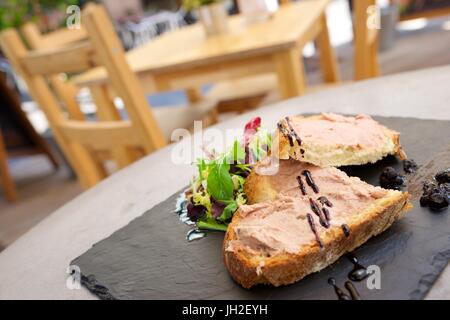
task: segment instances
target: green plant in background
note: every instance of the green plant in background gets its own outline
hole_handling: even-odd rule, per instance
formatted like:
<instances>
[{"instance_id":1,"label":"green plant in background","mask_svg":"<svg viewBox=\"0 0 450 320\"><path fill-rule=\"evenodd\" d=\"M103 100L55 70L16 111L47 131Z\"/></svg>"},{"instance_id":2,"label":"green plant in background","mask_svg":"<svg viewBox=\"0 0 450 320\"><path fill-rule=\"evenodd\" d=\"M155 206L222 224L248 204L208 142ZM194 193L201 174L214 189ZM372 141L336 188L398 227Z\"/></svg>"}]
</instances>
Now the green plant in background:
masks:
<instances>
[{"instance_id":1,"label":"green plant in background","mask_svg":"<svg viewBox=\"0 0 450 320\"><path fill-rule=\"evenodd\" d=\"M64 13L68 5L78 4L79 0L2 0L0 8L0 30L13 27L16 28L20 26L26 22L31 20L41 22L44 20L45 12L58 10Z\"/></svg>"},{"instance_id":2,"label":"green plant in background","mask_svg":"<svg viewBox=\"0 0 450 320\"><path fill-rule=\"evenodd\" d=\"M14 0L4 0L0 8L0 30L11 27L17 27L21 25L24 21L30 19L30 7L28 1Z\"/></svg>"},{"instance_id":3,"label":"green plant in background","mask_svg":"<svg viewBox=\"0 0 450 320\"><path fill-rule=\"evenodd\" d=\"M209 5L215 3L221 2L224 0L183 0L183 5L186 10L189 11L193 10L205 5Z\"/></svg>"},{"instance_id":4,"label":"green plant in background","mask_svg":"<svg viewBox=\"0 0 450 320\"><path fill-rule=\"evenodd\" d=\"M396 4L400 13L401 14L407 11L411 5L413 1L411 0L396 0L392 3Z\"/></svg>"}]
</instances>

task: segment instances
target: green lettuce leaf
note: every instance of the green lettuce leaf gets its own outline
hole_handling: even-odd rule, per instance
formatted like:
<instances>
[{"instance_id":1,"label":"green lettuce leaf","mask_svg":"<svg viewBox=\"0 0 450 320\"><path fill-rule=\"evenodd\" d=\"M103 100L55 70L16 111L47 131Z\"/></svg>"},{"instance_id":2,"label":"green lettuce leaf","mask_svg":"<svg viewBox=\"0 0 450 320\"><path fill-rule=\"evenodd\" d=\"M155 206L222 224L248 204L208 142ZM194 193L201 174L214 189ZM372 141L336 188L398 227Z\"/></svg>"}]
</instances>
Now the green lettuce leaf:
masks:
<instances>
[{"instance_id":1,"label":"green lettuce leaf","mask_svg":"<svg viewBox=\"0 0 450 320\"><path fill-rule=\"evenodd\" d=\"M237 210L238 206L236 202L234 201L232 201L225 207L221 215L218 219L219 220L224 222L230 220L236 210Z\"/></svg>"},{"instance_id":2,"label":"green lettuce leaf","mask_svg":"<svg viewBox=\"0 0 450 320\"><path fill-rule=\"evenodd\" d=\"M234 188L232 179L229 172L229 165L224 162L213 165L208 175L207 182L207 190L210 195L215 199L219 201L224 201L233 199L233 190Z\"/></svg>"}]
</instances>

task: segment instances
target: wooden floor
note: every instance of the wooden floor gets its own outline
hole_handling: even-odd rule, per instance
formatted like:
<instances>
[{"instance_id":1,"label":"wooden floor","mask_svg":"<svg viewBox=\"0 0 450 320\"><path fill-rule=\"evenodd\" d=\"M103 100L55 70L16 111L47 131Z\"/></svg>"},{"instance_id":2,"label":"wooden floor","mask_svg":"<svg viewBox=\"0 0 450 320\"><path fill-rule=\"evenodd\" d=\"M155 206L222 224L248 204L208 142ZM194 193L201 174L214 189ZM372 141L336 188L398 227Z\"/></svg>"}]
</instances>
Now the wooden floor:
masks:
<instances>
[{"instance_id":1,"label":"wooden floor","mask_svg":"<svg viewBox=\"0 0 450 320\"><path fill-rule=\"evenodd\" d=\"M50 165L44 157L38 156L11 162L12 174L14 179L17 183L20 199L16 204L7 204L0 189L0 251L56 209L79 194L81 190L76 181L71 178L68 170L63 168L57 172L53 172ZM380 58L382 74L389 74L441 65L450 64L450 31L442 29L442 22L448 19L435 20L426 28L419 31L402 32L397 39L395 47L388 51L381 53ZM351 80L353 73L353 60L351 43L337 48L337 52L343 80ZM320 82L320 74L318 70L318 58L312 58L306 60L308 77L310 83Z\"/></svg>"}]
</instances>

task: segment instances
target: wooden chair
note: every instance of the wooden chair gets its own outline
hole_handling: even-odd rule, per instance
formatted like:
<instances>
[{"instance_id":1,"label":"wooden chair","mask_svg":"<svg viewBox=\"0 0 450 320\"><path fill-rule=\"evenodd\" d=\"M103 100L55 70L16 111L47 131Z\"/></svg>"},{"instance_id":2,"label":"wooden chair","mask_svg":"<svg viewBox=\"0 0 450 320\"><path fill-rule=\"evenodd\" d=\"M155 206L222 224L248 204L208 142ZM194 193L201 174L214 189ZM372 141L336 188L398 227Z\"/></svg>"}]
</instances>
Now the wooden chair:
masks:
<instances>
[{"instance_id":1,"label":"wooden chair","mask_svg":"<svg viewBox=\"0 0 450 320\"><path fill-rule=\"evenodd\" d=\"M16 30L11 29L3 31L0 35L0 43L4 52L17 72L23 77L32 96L46 114L57 142L68 159L83 186L90 187L102 180L107 174L102 155L107 154L121 168L131 163L143 155L154 151L166 145L166 140L148 104L142 88L136 76L130 69L125 57L123 49L104 8L96 5L88 5L83 14L82 21L90 40L70 46L41 50L27 50ZM101 99L96 99L97 115L105 121L88 121L69 117L61 106L62 104L57 91L52 85L51 76L63 73L74 73L88 70L98 63L103 65L107 71L112 88L123 101L129 120L123 120L117 116L117 111L110 96L100 87Z\"/></svg>"},{"instance_id":2,"label":"wooden chair","mask_svg":"<svg viewBox=\"0 0 450 320\"><path fill-rule=\"evenodd\" d=\"M80 41L87 40L88 36L86 30L82 27L78 29L60 29L46 34L42 34L37 25L33 22L28 22L21 27L21 31L30 47L35 49L42 48L54 48L63 47Z\"/></svg>"},{"instance_id":3,"label":"wooden chair","mask_svg":"<svg viewBox=\"0 0 450 320\"><path fill-rule=\"evenodd\" d=\"M17 200L17 192L15 186L8 169L8 159L19 157L35 155L45 155L56 170L59 165L48 144L36 131L21 108L20 98L13 88L7 82L6 74L0 72L0 184L2 184L5 191L6 199L11 202Z\"/></svg>"},{"instance_id":4,"label":"wooden chair","mask_svg":"<svg viewBox=\"0 0 450 320\"><path fill-rule=\"evenodd\" d=\"M160 125L166 139L170 141L170 134L176 128L191 126L194 120L202 120L204 128L217 122L217 99L213 97L204 97L196 90L188 90L189 105L167 105L156 108L153 111L155 117ZM61 29L45 35L41 34L37 25L33 22L29 22L21 28L22 35L31 49L40 49L59 48L89 39L86 28L82 27L80 30L72 29ZM79 88L69 82L62 79L61 75L52 75L49 80L57 93L71 119L81 120L85 118L78 105L76 97L78 93ZM94 86L89 88L94 104L98 103L102 104L105 99L107 100L115 94L108 84ZM116 111L111 109L106 113L102 110L98 110L99 120L115 120L120 119L120 114ZM81 14L84 15L84 9ZM63 42L60 38L64 38Z\"/></svg>"},{"instance_id":5,"label":"wooden chair","mask_svg":"<svg viewBox=\"0 0 450 320\"><path fill-rule=\"evenodd\" d=\"M207 95L218 100L219 110L225 112L232 111L236 111L240 113L252 108L276 102L280 100L277 90L277 77L273 74L265 74L254 77L242 78L217 84L213 88ZM376 0L353 0L354 24L354 80L360 80L369 78L379 76L378 51L378 29L368 29L366 25L369 7L376 4ZM334 86L340 83L328 83L328 82L320 85L309 87L307 93L317 92ZM279 0L280 5L286 5L294 0Z\"/></svg>"},{"instance_id":6,"label":"wooden chair","mask_svg":"<svg viewBox=\"0 0 450 320\"><path fill-rule=\"evenodd\" d=\"M354 37L353 43L354 51L354 80L360 80L380 76L380 70L378 62L378 29L374 28L370 30L367 26L367 21L370 14L376 14L369 9L377 4L377 0L352 0L354 29L353 27ZM281 5L294 1L292 0L280 0Z\"/></svg>"},{"instance_id":7,"label":"wooden chair","mask_svg":"<svg viewBox=\"0 0 450 320\"><path fill-rule=\"evenodd\" d=\"M208 98L217 100L218 102L217 108L219 113L235 112L240 113L256 108L267 98L269 94L274 90L277 95L278 82L276 74L272 73L235 79L233 79L215 84L206 95Z\"/></svg>"},{"instance_id":8,"label":"wooden chair","mask_svg":"<svg viewBox=\"0 0 450 320\"><path fill-rule=\"evenodd\" d=\"M211 90L207 94L208 97L218 100L218 108L219 112L228 112L232 111L240 113L259 107L259 106L276 102L280 100L278 89L278 82L277 75L273 73L268 73L255 76L234 79L215 84ZM278 1L281 6L288 4L294 0L280 0Z\"/></svg>"},{"instance_id":9,"label":"wooden chair","mask_svg":"<svg viewBox=\"0 0 450 320\"><path fill-rule=\"evenodd\" d=\"M33 22L27 22L21 29L22 34L29 47L36 50L38 49L61 48L79 42L88 40L87 32L84 28L76 29L60 29L44 35L40 31L38 26ZM77 88L69 82L63 80L62 75L51 75L49 81L57 92L59 97L64 103L67 112L71 119L83 120L84 116L79 108L76 100L76 96L78 92Z\"/></svg>"},{"instance_id":10,"label":"wooden chair","mask_svg":"<svg viewBox=\"0 0 450 320\"><path fill-rule=\"evenodd\" d=\"M2 184L5 194L7 200L12 202L17 200L17 191L14 182L11 177L8 165L8 157L5 144L2 133L0 130L0 184Z\"/></svg>"},{"instance_id":11,"label":"wooden chair","mask_svg":"<svg viewBox=\"0 0 450 320\"><path fill-rule=\"evenodd\" d=\"M367 25L367 21L370 14L375 14L375 12L370 12L371 6L376 6L376 0L353 0L354 24L354 80L361 80L373 77L376 77L380 75L378 59L378 29L374 28L369 28Z\"/></svg>"}]
</instances>

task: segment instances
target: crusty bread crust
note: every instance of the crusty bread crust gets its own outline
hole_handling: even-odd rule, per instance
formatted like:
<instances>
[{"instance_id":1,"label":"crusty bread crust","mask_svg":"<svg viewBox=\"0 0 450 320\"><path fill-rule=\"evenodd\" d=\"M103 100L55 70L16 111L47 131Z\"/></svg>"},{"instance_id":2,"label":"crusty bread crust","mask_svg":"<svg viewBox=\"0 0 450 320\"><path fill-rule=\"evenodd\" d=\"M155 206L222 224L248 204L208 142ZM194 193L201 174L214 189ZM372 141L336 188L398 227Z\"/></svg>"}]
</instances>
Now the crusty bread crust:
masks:
<instances>
[{"instance_id":1,"label":"crusty bread crust","mask_svg":"<svg viewBox=\"0 0 450 320\"><path fill-rule=\"evenodd\" d=\"M333 226L327 229L318 227L323 248L315 240L302 246L297 253L290 253L284 252L271 256L264 253L248 249L244 246L230 246L230 242L238 239L235 231L242 217L240 209L235 213L226 233L223 245L224 262L232 277L246 289L259 284L270 284L276 286L291 284L303 278L309 274L319 271L333 263L346 253L352 251L374 236L389 228L394 222L402 217L412 206L409 201L409 194L390 189L384 197L374 201L361 212L350 217L346 223L349 228L350 233L347 238L340 226ZM335 167L347 165L357 165L375 162L390 154L397 154L401 159L405 159L406 155L401 147L398 133L383 126L386 137L386 144L375 150L367 150L360 146L326 146L310 144L306 141L302 141L300 146L297 140L293 141L293 147L289 139L277 128L272 150L282 160L292 159L313 164L322 167ZM272 201L278 197L280 191L267 176L261 175L254 169L247 178L244 188L249 204ZM309 118L320 118L320 114Z\"/></svg>"},{"instance_id":2,"label":"crusty bread crust","mask_svg":"<svg viewBox=\"0 0 450 320\"><path fill-rule=\"evenodd\" d=\"M336 167L350 165L360 165L370 163L374 163L380 160L387 155L397 155L402 161L408 157L400 145L400 134L383 126L384 131L387 137L385 145L380 146L380 150L371 151L359 146L337 146L333 148L326 148L303 141L301 146L295 141L293 146L290 145L288 138L277 129L275 135L274 141L278 143L278 150L276 153L279 159L287 159L291 158L323 167ZM321 115L314 115L307 117L296 116L296 118L320 119Z\"/></svg>"},{"instance_id":3,"label":"crusty bread crust","mask_svg":"<svg viewBox=\"0 0 450 320\"><path fill-rule=\"evenodd\" d=\"M412 207L408 200L409 194L391 190L386 197L378 200L363 212L352 219L348 224L350 232L349 238L345 236L340 227L333 227L324 231L320 235L324 246L322 250L316 242L303 246L299 252L295 254L286 253L270 257L260 256L244 251L226 251L230 240L236 239L235 228L241 218L239 210L235 214L226 234L223 245L224 262L232 277L246 289L258 284L270 284L276 286L291 284L301 279L307 275L321 270L336 261L344 254L352 251L364 243L370 238L386 230L395 220L399 219Z\"/></svg>"},{"instance_id":4,"label":"crusty bread crust","mask_svg":"<svg viewBox=\"0 0 450 320\"><path fill-rule=\"evenodd\" d=\"M244 186L244 192L247 198L247 204L253 204L273 200L278 196L278 191L271 184L270 179L263 175L258 174L254 168L250 173L246 179Z\"/></svg>"}]
</instances>

